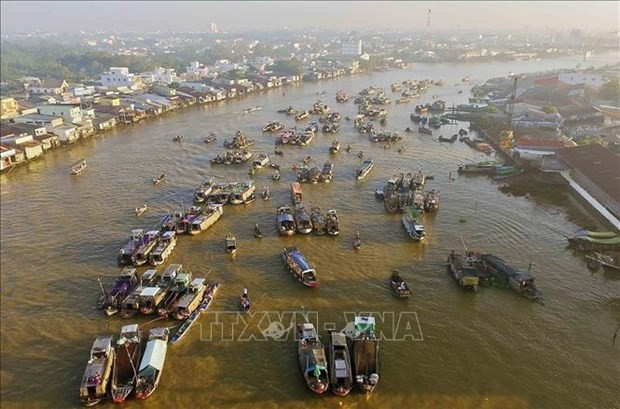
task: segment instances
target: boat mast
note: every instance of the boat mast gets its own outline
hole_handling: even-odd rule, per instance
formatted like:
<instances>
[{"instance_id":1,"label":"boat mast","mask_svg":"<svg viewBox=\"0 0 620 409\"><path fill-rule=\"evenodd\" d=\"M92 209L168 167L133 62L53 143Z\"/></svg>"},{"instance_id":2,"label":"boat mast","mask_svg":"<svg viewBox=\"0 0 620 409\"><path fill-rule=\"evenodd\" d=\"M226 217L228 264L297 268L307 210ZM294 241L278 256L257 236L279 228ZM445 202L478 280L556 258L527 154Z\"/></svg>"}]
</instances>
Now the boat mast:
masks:
<instances>
[{"instance_id":1,"label":"boat mast","mask_svg":"<svg viewBox=\"0 0 620 409\"><path fill-rule=\"evenodd\" d=\"M97 277L98 282L100 286L101 291L104 297L107 297L107 292L106 292L102 283L100 277Z\"/></svg>"}]
</instances>

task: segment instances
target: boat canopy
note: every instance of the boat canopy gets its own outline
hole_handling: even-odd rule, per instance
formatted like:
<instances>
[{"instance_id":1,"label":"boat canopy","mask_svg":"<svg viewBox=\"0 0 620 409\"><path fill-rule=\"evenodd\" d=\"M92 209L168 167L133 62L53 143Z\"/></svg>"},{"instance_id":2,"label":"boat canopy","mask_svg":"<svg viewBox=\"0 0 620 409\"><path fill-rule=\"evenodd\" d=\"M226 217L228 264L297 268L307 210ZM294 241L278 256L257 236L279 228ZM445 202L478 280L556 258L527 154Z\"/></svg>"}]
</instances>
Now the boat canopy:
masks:
<instances>
[{"instance_id":1,"label":"boat canopy","mask_svg":"<svg viewBox=\"0 0 620 409\"><path fill-rule=\"evenodd\" d=\"M106 336L100 336L95 340L91 349L91 358L97 358L101 357L101 353L107 352L110 348L112 344L112 338L111 334Z\"/></svg>"},{"instance_id":2,"label":"boat canopy","mask_svg":"<svg viewBox=\"0 0 620 409\"><path fill-rule=\"evenodd\" d=\"M139 371L142 371L150 366L160 371L163 369L164 364L166 355L167 347L167 342L159 339L155 339L148 342L142 359L140 364Z\"/></svg>"},{"instance_id":3,"label":"boat canopy","mask_svg":"<svg viewBox=\"0 0 620 409\"><path fill-rule=\"evenodd\" d=\"M194 278L190 284L190 290L195 290L199 288L204 285L205 279L203 278Z\"/></svg>"},{"instance_id":4,"label":"boat canopy","mask_svg":"<svg viewBox=\"0 0 620 409\"><path fill-rule=\"evenodd\" d=\"M162 239L165 240L169 240L175 237L176 233L177 232L171 231L167 231L162 235Z\"/></svg>"},{"instance_id":5,"label":"boat canopy","mask_svg":"<svg viewBox=\"0 0 620 409\"><path fill-rule=\"evenodd\" d=\"M506 279L510 277L520 281L530 281L534 279L534 278L529 272L517 270L517 269L509 265L503 260L495 256L488 254L484 254L481 258L489 264L493 266L497 273Z\"/></svg>"},{"instance_id":6,"label":"boat canopy","mask_svg":"<svg viewBox=\"0 0 620 409\"><path fill-rule=\"evenodd\" d=\"M371 332L371 333L375 331L375 321L374 317L368 316L370 317L359 316L355 316L354 323L355 331L359 333Z\"/></svg>"},{"instance_id":7,"label":"boat canopy","mask_svg":"<svg viewBox=\"0 0 620 409\"><path fill-rule=\"evenodd\" d=\"M161 288L159 287L145 287L140 294L140 297L153 297L158 293L160 292Z\"/></svg>"},{"instance_id":8,"label":"boat canopy","mask_svg":"<svg viewBox=\"0 0 620 409\"><path fill-rule=\"evenodd\" d=\"M142 278L141 276L142 281L148 281L152 280L155 275L157 274L157 270L155 269L148 269L143 273Z\"/></svg>"},{"instance_id":9,"label":"boat canopy","mask_svg":"<svg viewBox=\"0 0 620 409\"><path fill-rule=\"evenodd\" d=\"M332 332L331 337L331 341L334 346L346 346L347 344L346 337L344 334L337 332Z\"/></svg>"},{"instance_id":10,"label":"boat canopy","mask_svg":"<svg viewBox=\"0 0 620 409\"><path fill-rule=\"evenodd\" d=\"M178 272L182 269L182 265L180 264L171 264L165 269L162 275L164 277L175 277Z\"/></svg>"},{"instance_id":11,"label":"boat canopy","mask_svg":"<svg viewBox=\"0 0 620 409\"><path fill-rule=\"evenodd\" d=\"M310 265L308 261L305 258L298 250L294 250L289 253L289 255L293 260L300 268L304 273L309 270L313 270Z\"/></svg>"}]
</instances>

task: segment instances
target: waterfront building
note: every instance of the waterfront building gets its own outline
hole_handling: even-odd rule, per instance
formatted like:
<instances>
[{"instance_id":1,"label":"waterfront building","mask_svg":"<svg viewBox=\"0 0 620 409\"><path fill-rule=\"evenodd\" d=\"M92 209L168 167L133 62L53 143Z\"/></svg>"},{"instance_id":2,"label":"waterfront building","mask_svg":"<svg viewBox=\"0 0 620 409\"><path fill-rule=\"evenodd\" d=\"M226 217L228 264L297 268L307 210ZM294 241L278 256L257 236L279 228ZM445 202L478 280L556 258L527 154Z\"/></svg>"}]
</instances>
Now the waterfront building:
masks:
<instances>
[{"instance_id":1,"label":"waterfront building","mask_svg":"<svg viewBox=\"0 0 620 409\"><path fill-rule=\"evenodd\" d=\"M598 74L583 72L563 72L558 74L558 81L564 84L571 85L587 85L592 87L598 89L603 85L605 81L602 75Z\"/></svg>"},{"instance_id":2,"label":"waterfront building","mask_svg":"<svg viewBox=\"0 0 620 409\"><path fill-rule=\"evenodd\" d=\"M6 171L11 168L17 163L16 154L16 150L12 148L0 144L0 172Z\"/></svg>"},{"instance_id":3,"label":"waterfront building","mask_svg":"<svg viewBox=\"0 0 620 409\"><path fill-rule=\"evenodd\" d=\"M34 94L60 95L69 91L68 83L64 80L57 80L50 79L43 81L41 85L35 85L30 88L30 92Z\"/></svg>"},{"instance_id":4,"label":"waterfront building","mask_svg":"<svg viewBox=\"0 0 620 409\"><path fill-rule=\"evenodd\" d=\"M359 40L356 40L342 41L341 46L341 54L344 55L353 55L358 56L362 55L362 40L357 39Z\"/></svg>"},{"instance_id":5,"label":"waterfront building","mask_svg":"<svg viewBox=\"0 0 620 409\"><path fill-rule=\"evenodd\" d=\"M18 104L14 98L0 98L0 119L4 120L5 119L10 119L15 117L19 115L18 108Z\"/></svg>"},{"instance_id":6,"label":"waterfront building","mask_svg":"<svg viewBox=\"0 0 620 409\"><path fill-rule=\"evenodd\" d=\"M66 123L77 123L81 121L83 116L82 110L80 104L43 104L37 106L37 110L39 114L44 115L48 115L60 117L64 119Z\"/></svg>"},{"instance_id":7,"label":"waterfront building","mask_svg":"<svg viewBox=\"0 0 620 409\"><path fill-rule=\"evenodd\" d=\"M186 73L188 77L199 79L200 78L208 75L209 71L208 67L201 63L197 61L192 61L186 68Z\"/></svg>"},{"instance_id":8,"label":"waterfront building","mask_svg":"<svg viewBox=\"0 0 620 409\"><path fill-rule=\"evenodd\" d=\"M125 87L132 89L137 89L141 85L141 81L140 77L132 73L129 73L129 69L126 67L111 67L109 70L101 74L101 83L103 87L108 87L112 88Z\"/></svg>"},{"instance_id":9,"label":"waterfront building","mask_svg":"<svg viewBox=\"0 0 620 409\"><path fill-rule=\"evenodd\" d=\"M148 85L156 83L170 84L170 83L178 81L175 69L168 69L161 67L159 67L152 71L144 72L139 74L140 78L143 83Z\"/></svg>"}]
</instances>

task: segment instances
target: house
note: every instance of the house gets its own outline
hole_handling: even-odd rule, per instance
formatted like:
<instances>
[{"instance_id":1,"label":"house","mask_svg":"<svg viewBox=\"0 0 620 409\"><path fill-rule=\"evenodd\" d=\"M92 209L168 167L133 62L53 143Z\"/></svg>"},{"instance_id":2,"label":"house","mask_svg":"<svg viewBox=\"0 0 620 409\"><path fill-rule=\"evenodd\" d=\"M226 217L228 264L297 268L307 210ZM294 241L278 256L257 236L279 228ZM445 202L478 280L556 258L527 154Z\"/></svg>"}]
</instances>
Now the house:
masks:
<instances>
[{"instance_id":1,"label":"house","mask_svg":"<svg viewBox=\"0 0 620 409\"><path fill-rule=\"evenodd\" d=\"M186 68L186 72L188 75L188 77L196 78L200 78L204 76L207 76L209 72L208 67L203 64L202 64L197 61L192 61Z\"/></svg>"},{"instance_id":2,"label":"house","mask_svg":"<svg viewBox=\"0 0 620 409\"><path fill-rule=\"evenodd\" d=\"M0 143L0 172L6 171L13 167L17 163L16 156L16 150L10 147L5 146Z\"/></svg>"},{"instance_id":3,"label":"house","mask_svg":"<svg viewBox=\"0 0 620 409\"><path fill-rule=\"evenodd\" d=\"M78 139L79 135L75 126L66 125L62 125L53 128L52 133L58 136L58 138L61 144L64 145L75 143Z\"/></svg>"},{"instance_id":4,"label":"house","mask_svg":"<svg viewBox=\"0 0 620 409\"><path fill-rule=\"evenodd\" d=\"M38 112L37 109L36 105L32 104L31 102L26 100L21 99L17 101L19 115L35 114Z\"/></svg>"},{"instance_id":5,"label":"house","mask_svg":"<svg viewBox=\"0 0 620 409\"><path fill-rule=\"evenodd\" d=\"M129 73L129 69L126 67L111 67L109 70L101 74L101 83L103 87L117 88L120 87L126 87L130 89L138 89L141 85L141 81L140 77L132 73Z\"/></svg>"},{"instance_id":6,"label":"house","mask_svg":"<svg viewBox=\"0 0 620 409\"><path fill-rule=\"evenodd\" d=\"M0 143L6 146L17 148L21 149L24 153L26 159L31 160L35 159L43 155L43 148L41 143L37 141L30 135L25 133L18 135L0 136Z\"/></svg>"},{"instance_id":7,"label":"house","mask_svg":"<svg viewBox=\"0 0 620 409\"><path fill-rule=\"evenodd\" d=\"M80 104L46 104L42 105L38 105L37 108L38 113L42 115L49 115L61 117L65 120L65 123L75 123L81 121L83 116L81 106Z\"/></svg>"},{"instance_id":8,"label":"house","mask_svg":"<svg viewBox=\"0 0 620 409\"><path fill-rule=\"evenodd\" d=\"M577 146L573 141L537 139L526 137L517 139L514 145L513 152L519 157L526 160L541 161L544 156L550 156L555 154L555 152L568 146Z\"/></svg>"},{"instance_id":9,"label":"house","mask_svg":"<svg viewBox=\"0 0 620 409\"><path fill-rule=\"evenodd\" d=\"M143 83L148 85L152 84L157 83L169 84L178 80L175 69L169 69L158 67L154 71L144 72L139 74L140 77Z\"/></svg>"},{"instance_id":10,"label":"house","mask_svg":"<svg viewBox=\"0 0 620 409\"><path fill-rule=\"evenodd\" d=\"M530 109L523 114L513 118L513 123L516 128L548 128L558 130L563 126L563 118L558 112L548 114L542 111Z\"/></svg>"},{"instance_id":11,"label":"house","mask_svg":"<svg viewBox=\"0 0 620 409\"><path fill-rule=\"evenodd\" d=\"M561 107L558 109L559 113L564 117L565 122L598 122L602 123L604 119L604 116L600 109L593 106L580 106L570 105L572 106Z\"/></svg>"},{"instance_id":12,"label":"house","mask_svg":"<svg viewBox=\"0 0 620 409\"><path fill-rule=\"evenodd\" d=\"M96 131L105 131L116 127L117 123L117 116L112 114L99 113L92 121L93 127Z\"/></svg>"},{"instance_id":13,"label":"house","mask_svg":"<svg viewBox=\"0 0 620 409\"><path fill-rule=\"evenodd\" d=\"M98 104L102 106L119 106L120 104L120 99L118 96L110 95L111 96L106 96L99 99Z\"/></svg>"},{"instance_id":14,"label":"house","mask_svg":"<svg viewBox=\"0 0 620 409\"><path fill-rule=\"evenodd\" d=\"M45 126L48 133L53 133L53 129L64 124L63 118L54 116L37 114L28 114L16 118L13 120L17 123L21 123L32 124L36 125Z\"/></svg>"},{"instance_id":15,"label":"house","mask_svg":"<svg viewBox=\"0 0 620 409\"><path fill-rule=\"evenodd\" d=\"M116 118L116 124L130 124L134 122L136 118L136 113L132 107L128 105L120 105L118 106L95 106L94 109L96 117L93 120L93 126L96 127L95 125L97 117L103 115L111 115Z\"/></svg>"},{"instance_id":16,"label":"house","mask_svg":"<svg viewBox=\"0 0 620 409\"><path fill-rule=\"evenodd\" d=\"M34 94L60 95L68 92L69 88L68 83L64 80L57 80L49 79L43 81L41 85L33 86L30 88L30 92Z\"/></svg>"},{"instance_id":17,"label":"house","mask_svg":"<svg viewBox=\"0 0 620 409\"><path fill-rule=\"evenodd\" d=\"M0 118L1 120L14 118L19 115L19 108L17 102L14 98L0 98Z\"/></svg>"},{"instance_id":18,"label":"house","mask_svg":"<svg viewBox=\"0 0 620 409\"><path fill-rule=\"evenodd\" d=\"M620 156L613 153L608 149L598 144L590 144L590 145L559 149L557 155L570 169L570 176L576 185L572 185L577 191L584 190L586 195L582 194L586 199L590 196L602 207L613 215L616 219L620 218ZM597 203L587 200L596 207Z\"/></svg>"},{"instance_id":19,"label":"house","mask_svg":"<svg viewBox=\"0 0 620 409\"><path fill-rule=\"evenodd\" d=\"M48 133L44 126L20 123L14 123L12 124L2 124L0 134L0 136L15 135L31 135L33 139L41 143L44 151L50 149L58 147L60 145L60 141L56 135Z\"/></svg>"},{"instance_id":20,"label":"house","mask_svg":"<svg viewBox=\"0 0 620 409\"><path fill-rule=\"evenodd\" d=\"M599 109L603 115L603 122L605 126L609 126L620 125L620 107L611 106L605 105L599 105Z\"/></svg>"},{"instance_id":21,"label":"house","mask_svg":"<svg viewBox=\"0 0 620 409\"><path fill-rule=\"evenodd\" d=\"M600 74L589 73L583 72L563 72L558 75L558 82L569 85L587 85L592 87L598 90L605 82L603 76Z\"/></svg>"}]
</instances>

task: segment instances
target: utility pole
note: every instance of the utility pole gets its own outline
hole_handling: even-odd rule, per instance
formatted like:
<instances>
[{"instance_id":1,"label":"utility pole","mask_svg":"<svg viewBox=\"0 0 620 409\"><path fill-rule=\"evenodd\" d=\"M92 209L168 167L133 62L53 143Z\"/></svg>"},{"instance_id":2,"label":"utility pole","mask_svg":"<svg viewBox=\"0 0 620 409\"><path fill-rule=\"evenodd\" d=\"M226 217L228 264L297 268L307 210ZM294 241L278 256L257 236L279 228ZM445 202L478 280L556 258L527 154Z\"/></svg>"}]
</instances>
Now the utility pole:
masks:
<instances>
[{"instance_id":1,"label":"utility pole","mask_svg":"<svg viewBox=\"0 0 620 409\"><path fill-rule=\"evenodd\" d=\"M426 37L428 38L430 37L431 21L431 9L428 9L426 27Z\"/></svg>"}]
</instances>

